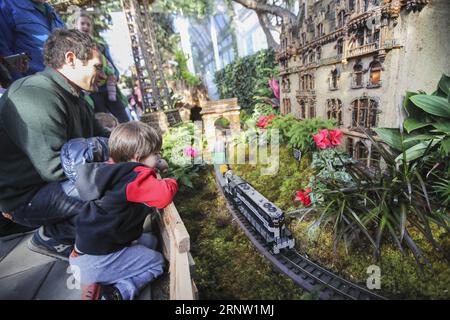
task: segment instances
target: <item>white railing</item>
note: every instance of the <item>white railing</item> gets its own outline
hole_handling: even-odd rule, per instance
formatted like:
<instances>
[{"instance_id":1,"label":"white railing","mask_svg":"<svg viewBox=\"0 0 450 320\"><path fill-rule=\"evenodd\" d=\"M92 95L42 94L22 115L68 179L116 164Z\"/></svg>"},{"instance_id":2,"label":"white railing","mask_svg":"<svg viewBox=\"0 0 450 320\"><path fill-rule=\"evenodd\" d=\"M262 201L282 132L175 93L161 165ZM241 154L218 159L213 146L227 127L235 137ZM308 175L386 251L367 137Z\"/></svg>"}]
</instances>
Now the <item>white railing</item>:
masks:
<instances>
[{"instance_id":1,"label":"white railing","mask_svg":"<svg viewBox=\"0 0 450 320\"><path fill-rule=\"evenodd\" d=\"M373 52L373 51L377 50L377 43L369 43L371 44L367 44L350 49L347 52L347 57L353 57L357 56L362 55Z\"/></svg>"}]
</instances>

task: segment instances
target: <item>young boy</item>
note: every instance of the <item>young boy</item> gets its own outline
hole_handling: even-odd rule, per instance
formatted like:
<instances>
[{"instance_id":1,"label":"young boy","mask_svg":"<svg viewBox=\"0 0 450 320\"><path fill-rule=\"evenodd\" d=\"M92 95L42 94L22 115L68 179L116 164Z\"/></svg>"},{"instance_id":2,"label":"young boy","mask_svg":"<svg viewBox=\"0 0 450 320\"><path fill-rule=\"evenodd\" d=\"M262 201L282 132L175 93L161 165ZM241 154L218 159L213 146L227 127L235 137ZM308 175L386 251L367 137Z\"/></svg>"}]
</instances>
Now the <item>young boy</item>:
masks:
<instances>
[{"instance_id":1,"label":"young boy","mask_svg":"<svg viewBox=\"0 0 450 320\"><path fill-rule=\"evenodd\" d=\"M171 202L178 189L176 181L172 179L157 180L155 168L160 157L159 153L163 140L156 130L144 123L133 121L121 124L112 131L109 141L109 154L111 162L84 163L76 168L75 186L81 199L87 201L86 208L77 218L75 246L70 258L70 263L75 274L79 271L80 280L83 286L83 299L133 299L140 290L163 272L164 258L160 253L154 250L156 243L155 237L149 234L143 234L143 223L149 212L149 206L163 208Z\"/></svg>"}]
</instances>

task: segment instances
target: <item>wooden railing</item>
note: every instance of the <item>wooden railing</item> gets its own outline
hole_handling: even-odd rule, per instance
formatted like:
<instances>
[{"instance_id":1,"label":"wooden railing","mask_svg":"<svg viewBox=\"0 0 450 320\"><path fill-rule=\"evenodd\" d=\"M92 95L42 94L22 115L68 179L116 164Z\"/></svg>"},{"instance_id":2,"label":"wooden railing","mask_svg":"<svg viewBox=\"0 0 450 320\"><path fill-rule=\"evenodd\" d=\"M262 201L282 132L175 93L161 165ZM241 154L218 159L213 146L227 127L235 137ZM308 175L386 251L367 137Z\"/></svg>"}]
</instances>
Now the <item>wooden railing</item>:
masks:
<instances>
[{"instance_id":1,"label":"wooden railing","mask_svg":"<svg viewBox=\"0 0 450 320\"><path fill-rule=\"evenodd\" d=\"M197 289L191 277L190 247L190 237L178 212L172 201L166 208L157 211L159 212L157 221L160 229L163 242L163 254L170 263L169 271L170 279L170 300L192 300L197 299L198 294Z\"/></svg>"}]
</instances>

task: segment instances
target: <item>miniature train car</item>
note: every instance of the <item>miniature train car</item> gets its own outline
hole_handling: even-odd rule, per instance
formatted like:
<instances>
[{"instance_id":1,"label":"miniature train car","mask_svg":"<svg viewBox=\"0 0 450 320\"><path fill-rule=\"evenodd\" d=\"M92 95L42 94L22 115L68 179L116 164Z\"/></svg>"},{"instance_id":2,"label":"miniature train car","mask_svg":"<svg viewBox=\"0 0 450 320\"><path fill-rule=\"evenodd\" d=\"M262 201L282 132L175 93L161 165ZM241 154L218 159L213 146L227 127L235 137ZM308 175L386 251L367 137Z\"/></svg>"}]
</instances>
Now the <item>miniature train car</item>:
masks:
<instances>
[{"instance_id":1,"label":"miniature train car","mask_svg":"<svg viewBox=\"0 0 450 320\"><path fill-rule=\"evenodd\" d=\"M283 211L253 188L251 185L241 178L235 175L230 169L224 175L225 182L224 189L225 193L231 200L239 211L240 211L254 228L271 247L274 254L279 253L281 249L286 248L290 249L294 247L295 241L290 232L286 227Z\"/></svg>"}]
</instances>

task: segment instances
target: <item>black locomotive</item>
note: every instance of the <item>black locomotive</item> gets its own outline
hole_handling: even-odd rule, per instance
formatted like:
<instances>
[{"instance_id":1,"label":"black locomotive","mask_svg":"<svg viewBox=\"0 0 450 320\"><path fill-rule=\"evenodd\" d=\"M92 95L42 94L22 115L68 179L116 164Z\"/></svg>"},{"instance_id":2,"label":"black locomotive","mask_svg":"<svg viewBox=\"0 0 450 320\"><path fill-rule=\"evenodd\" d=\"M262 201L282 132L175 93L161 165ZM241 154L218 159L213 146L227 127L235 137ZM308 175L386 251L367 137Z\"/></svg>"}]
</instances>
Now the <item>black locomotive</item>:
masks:
<instances>
[{"instance_id":1,"label":"black locomotive","mask_svg":"<svg viewBox=\"0 0 450 320\"><path fill-rule=\"evenodd\" d=\"M224 175L224 191L227 197L234 203L236 208L242 213L260 235L265 239L266 243L270 245L274 254L279 253L281 249L286 248L290 249L294 247L295 242L290 231L286 228L285 223L284 215L283 211L254 189L251 185L241 178L233 174L232 170L228 170Z\"/></svg>"}]
</instances>

